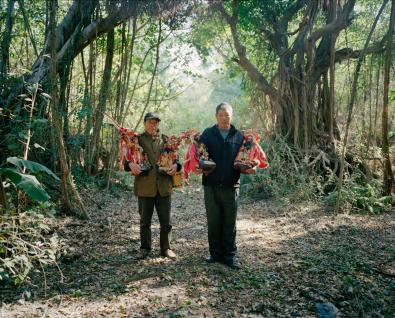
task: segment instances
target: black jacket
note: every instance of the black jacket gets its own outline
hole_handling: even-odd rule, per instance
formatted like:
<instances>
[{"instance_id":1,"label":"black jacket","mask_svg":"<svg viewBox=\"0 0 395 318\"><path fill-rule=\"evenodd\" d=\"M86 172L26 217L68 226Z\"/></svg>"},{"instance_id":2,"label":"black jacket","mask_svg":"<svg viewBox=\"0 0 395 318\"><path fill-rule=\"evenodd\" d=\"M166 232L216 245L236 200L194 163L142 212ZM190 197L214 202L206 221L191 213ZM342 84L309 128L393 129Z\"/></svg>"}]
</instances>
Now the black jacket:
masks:
<instances>
[{"instance_id":1,"label":"black jacket","mask_svg":"<svg viewBox=\"0 0 395 318\"><path fill-rule=\"evenodd\" d=\"M239 130L237 130L232 124L225 141L223 138L216 124L212 127L205 129L201 136L199 141L205 144L209 154L209 158L216 163L216 169L207 176L203 175L203 185L225 187L240 187L240 172L233 168L234 161L242 144L243 136Z\"/></svg>"}]
</instances>

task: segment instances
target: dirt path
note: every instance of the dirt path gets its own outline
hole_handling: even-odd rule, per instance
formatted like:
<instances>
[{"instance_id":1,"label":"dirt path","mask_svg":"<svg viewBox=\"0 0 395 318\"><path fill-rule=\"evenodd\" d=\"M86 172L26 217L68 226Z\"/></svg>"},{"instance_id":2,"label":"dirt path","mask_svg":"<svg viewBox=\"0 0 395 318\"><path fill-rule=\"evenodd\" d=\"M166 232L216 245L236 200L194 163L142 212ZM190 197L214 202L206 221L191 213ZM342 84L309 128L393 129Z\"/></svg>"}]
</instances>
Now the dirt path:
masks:
<instances>
[{"instance_id":1,"label":"dirt path","mask_svg":"<svg viewBox=\"0 0 395 318\"><path fill-rule=\"evenodd\" d=\"M240 204L238 221L238 239L239 257L244 268L237 272L220 264L206 265L204 259L207 255L206 221L201 189L195 186L176 191L173 197L173 248L178 254L178 260L172 261L159 257L159 230L157 216L153 221L153 256L145 260L136 260L135 256L139 246L139 231L136 199L128 191L98 192L83 191L83 197L89 209L90 220L85 222L76 221L68 218L57 220L54 225L59 233L77 252L60 265L65 279L61 284L58 269L47 270L46 279L47 288L45 292L43 276L37 273L29 290L20 290L14 301L9 301L0 308L0 317L316 317L320 310L331 310L345 317L371 316L390 317L395 314L395 213L378 216L354 216L344 215L334 216L318 207L308 204L278 208L271 202L263 201ZM22 293L28 300L21 298Z\"/></svg>"}]
</instances>

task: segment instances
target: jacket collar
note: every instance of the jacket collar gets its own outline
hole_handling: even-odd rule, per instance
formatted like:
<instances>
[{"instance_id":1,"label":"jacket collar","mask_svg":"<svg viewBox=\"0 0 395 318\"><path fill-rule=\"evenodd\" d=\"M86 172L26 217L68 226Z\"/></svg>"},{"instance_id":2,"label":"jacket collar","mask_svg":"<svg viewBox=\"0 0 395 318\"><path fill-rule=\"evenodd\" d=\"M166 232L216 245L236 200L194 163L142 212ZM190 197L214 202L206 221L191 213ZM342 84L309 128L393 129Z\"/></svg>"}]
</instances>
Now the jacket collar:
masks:
<instances>
[{"instance_id":1,"label":"jacket collar","mask_svg":"<svg viewBox=\"0 0 395 318\"><path fill-rule=\"evenodd\" d=\"M155 140L159 138L160 136L160 130L158 130L156 135L153 136L148 133L149 132L144 131L141 135L148 138Z\"/></svg>"},{"instance_id":2,"label":"jacket collar","mask_svg":"<svg viewBox=\"0 0 395 318\"><path fill-rule=\"evenodd\" d=\"M236 132L236 130L235 126L231 124L230 127L228 135L226 138L227 140L229 136L233 136ZM222 138L222 136L219 129L217 124L213 124L215 125L212 127L216 133L216 134Z\"/></svg>"},{"instance_id":3,"label":"jacket collar","mask_svg":"<svg viewBox=\"0 0 395 318\"><path fill-rule=\"evenodd\" d=\"M230 123L229 134L232 133L234 133L236 130L235 126L231 124ZM217 124L214 124L213 128L219 132L219 128Z\"/></svg>"}]
</instances>

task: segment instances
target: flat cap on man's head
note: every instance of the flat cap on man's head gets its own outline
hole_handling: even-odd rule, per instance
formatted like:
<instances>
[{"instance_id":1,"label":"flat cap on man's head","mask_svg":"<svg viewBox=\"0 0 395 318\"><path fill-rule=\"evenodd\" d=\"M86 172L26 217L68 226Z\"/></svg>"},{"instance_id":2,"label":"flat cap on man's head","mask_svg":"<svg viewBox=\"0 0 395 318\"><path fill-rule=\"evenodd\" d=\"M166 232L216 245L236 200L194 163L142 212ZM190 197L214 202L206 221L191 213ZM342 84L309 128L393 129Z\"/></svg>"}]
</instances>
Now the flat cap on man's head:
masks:
<instances>
[{"instance_id":1,"label":"flat cap on man's head","mask_svg":"<svg viewBox=\"0 0 395 318\"><path fill-rule=\"evenodd\" d=\"M149 112L145 114L144 118L144 122L150 119L154 119L158 121L162 121L161 120L156 112Z\"/></svg>"}]
</instances>

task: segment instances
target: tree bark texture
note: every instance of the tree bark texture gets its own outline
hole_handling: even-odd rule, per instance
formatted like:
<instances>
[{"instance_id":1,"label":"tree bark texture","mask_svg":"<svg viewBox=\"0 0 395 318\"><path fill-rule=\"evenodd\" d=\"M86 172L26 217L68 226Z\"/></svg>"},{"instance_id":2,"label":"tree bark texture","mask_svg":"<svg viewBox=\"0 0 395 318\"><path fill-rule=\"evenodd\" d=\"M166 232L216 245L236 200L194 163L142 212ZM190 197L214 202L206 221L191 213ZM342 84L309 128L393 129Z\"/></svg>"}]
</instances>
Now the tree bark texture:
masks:
<instances>
[{"instance_id":1,"label":"tree bark texture","mask_svg":"<svg viewBox=\"0 0 395 318\"><path fill-rule=\"evenodd\" d=\"M111 31L117 26L132 17L144 13L148 13L153 16L157 16L164 15L169 16L177 14L177 10L182 8L185 11L185 2L179 0L163 1L150 1L124 0L114 1L111 5L108 16L95 19L92 18L99 5L99 0L74 0L68 11L63 19L56 28L56 54L59 68L62 68L63 63L68 63L72 60L87 46L98 37ZM24 80L29 84L34 83L40 83L45 84L48 80L47 76L49 72L50 65L50 61L48 57L50 52L49 38L47 37L44 47L41 51L38 58L32 66L30 75L25 76ZM24 85L22 81L17 86L13 87L12 91L8 93L5 103L6 107L11 107L15 98L22 92ZM13 3L16 0L8 0Z\"/></svg>"},{"instance_id":2,"label":"tree bark texture","mask_svg":"<svg viewBox=\"0 0 395 318\"><path fill-rule=\"evenodd\" d=\"M343 144L341 157L340 164L340 171L337 186L337 192L336 213L338 213L340 208L341 195L341 191L343 182L344 171L345 165L345 156L348 143L348 139L349 129L351 123L354 105L357 94L357 84L365 53L358 58L354 73L351 92L350 100L347 108L348 110L347 120L343 140ZM384 0L384 1L375 19L367 38L364 46L363 51L366 51L370 42L371 38L376 27L379 19L388 1L389 0Z\"/></svg>"},{"instance_id":3,"label":"tree bark texture","mask_svg":"<svg viewBox=\"0 0 395 318\"><path fill-rule=\"evenodd\" d=\"M310 148L312 144L320 144L325 147L329 145L331 140L336 136L336 120L334 112L334 78L335 64L350 58L359 58L371 53L382 52L387 39L388 34L380 41L362 50L356 50L346 47L335 51L335 46L339 33L350 25L356 0L345 1L342 6L334 5L335 1L323 2L312 0L298 0L291 3L282 15L273 20L270 30L262 27L261 33L267 43L275 53L278 58L278 71L274 78L269 79L248 59L246 47L242 43L238 29L239 15L238 10L242 2L238 0L231 0L231 10L225 9L224 0L211 1L212 6L220 12L230 29L236 54L234 60L247 74L256 87L266 94L270 100L271 110L276 119L276 129L290 142L306 150ZM298 30L294 32L296 36L293 43L289 43L289 23L294 16L303 12ZM326 82L320 80L329 70L329 78L328 89L325 93L325 99L317 94L323 90L321 85ZM319 13L323 13L326 17L326 24L318 28L313 28L315 22L319 17ZM317 108L319 98L321 98L321 107L328 109L320 116L315 115L321 111Z\"/></svg>"},{"instance_id":4,"label":"tree bark texture","mask_svg":"<svg viewBox=\"0 0 395 318\"><path fill-rule=\"evenodd\" d=\"M392 56L393 40L395 24L395 0L392 0L391 9L391 13L389 26L388 33L389 40L388 40L385 54L384 77L383 103L382 120L382 148L384 169L383 178L383 191L385 195L390 195L394 184L394 178L389 151L389 143L388 132L390 128L388 122L389 124L389 93L390 75L392 63Z\"/></svg>"},{"instance_id":5,"label":"tree bark texture","mask_svg":"<svg viewBox=\"0 0 395 318\"><path fill-rule=\"evenodd\" d=\"M61 110L59 109L58 96L58 89L56 44L56 34L55 30L56 22L56 16L57 0L50 0L50 27L49 36L50 59L52 62L50 66L51 91L52 99L51 105L52 121L56 135L61 172L61 188L63 205L67 213L83 218L87 218L87 214L80 197L74 185L69 165L68 166L66 151L64 143L62 125L62 119Z\"/></svg>"},{"instance_id":6,"label":"tree bark texture","mask_svg":"<svg viewBox=\"0 0 395 318\"><path fill-rule=\"evenodd\" d=\"M114 51L114 32L113 30L108 33L107 38L107 44L105 65L99 95L99 100L97 108L95 112L95 121L93 129L93 133L90 139L91 149L89 161L92 164L88 171L91 175L92 170L97 171L97 153L99 141L100 134L100 130L102 126L104 114L106 110L106 103L111 85L111 74Z\"/></svg>"},{"instance_id":7,"label":"tree bark texture","mask_svg":"<svg viewBox=\"0 0 395 318\"><path fill-rule=\"evenodd\" d=\"M2 34L1 48L0 71L0 97L3 92L5 84L7 71L8 71L9 57L9 49L11 41L11 37L14 20L14 8L15 0L8 0L5 29L3 35Z\"/></svg>"}]
</instances>

